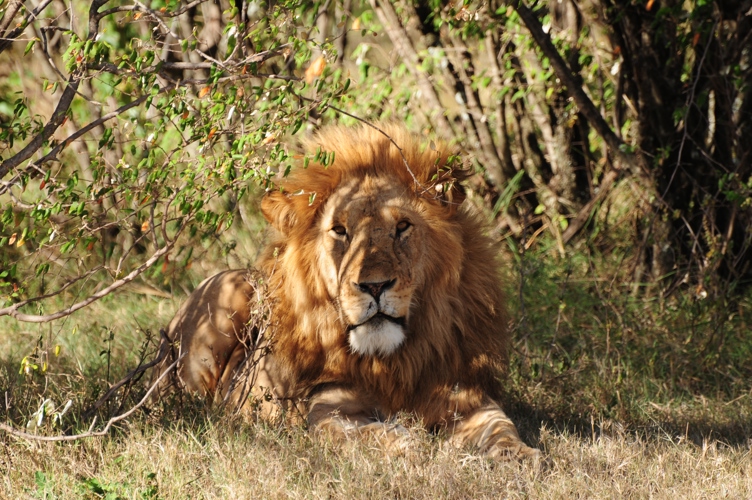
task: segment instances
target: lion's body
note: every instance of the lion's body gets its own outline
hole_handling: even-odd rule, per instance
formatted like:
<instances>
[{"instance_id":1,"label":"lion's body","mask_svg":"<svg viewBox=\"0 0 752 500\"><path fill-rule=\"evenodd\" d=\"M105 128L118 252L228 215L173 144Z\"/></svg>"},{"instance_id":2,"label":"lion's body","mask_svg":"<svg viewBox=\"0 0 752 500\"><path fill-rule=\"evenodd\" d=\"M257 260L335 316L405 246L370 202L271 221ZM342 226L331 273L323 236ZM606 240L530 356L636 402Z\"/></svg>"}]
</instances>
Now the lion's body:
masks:
<instances>
[{"instance_id":1,"label":"lion's body","mask_svg":"<svg viewBox=\"0 0 752 500\"><path fill-rule=\"evenodd\" d=\"M352 430L394 431L385 422L400 411L415 415L428 429L446 429L460 442L473 444L490 454L537 454L519 440L515 428L496 403L507 358L508 332L496 252L478 217L464 207L456 179L463 173L440 168L447 164L447 151L420 148L417 140L396 126L385 130L403 150L401 154L381 132L365 127L327 129L306 145L310 152L318 146L334 155L334 163L327 167L314 163L280 182L282 190L267 194L261 209L277 231L256 266L265 277L272 304L270 351L254 374L254 393L267 393L280 400L304 401L303 410L311 427L347 434ZM245 352L244 325L249 319L254 286L243 278L244 271L231 271L205 281L190 298L167 329L170 339L179 340L187 354L178 372L185 389L212 397L218 392L227 397L228 382Z\"/></svg>"}]
</instances>

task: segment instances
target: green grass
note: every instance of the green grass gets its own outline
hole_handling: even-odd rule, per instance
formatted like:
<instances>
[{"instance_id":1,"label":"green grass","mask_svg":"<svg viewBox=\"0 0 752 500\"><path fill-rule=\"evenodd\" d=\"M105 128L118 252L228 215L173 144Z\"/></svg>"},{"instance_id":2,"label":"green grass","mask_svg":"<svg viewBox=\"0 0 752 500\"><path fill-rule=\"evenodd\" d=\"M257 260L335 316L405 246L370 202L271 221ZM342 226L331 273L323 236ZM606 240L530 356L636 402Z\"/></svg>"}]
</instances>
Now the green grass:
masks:
<instances>
[{"instance_id":1,"label":"green grass","mask_svg":"<svg viewBox=\"0 0 752 500\"><path fill-rule=\"evenodd\" d=\"M338 446L312 438L303 428L280 428L244 421L191 401L142 411L106 436L69 443L32 443L1 433L0 468L3 473L0 497L17 498L558 498L576 497L749 498L752 494L752 374L750 297L732 300L722 296L704 298L682 290L663 300L654 289L633 295L631 283L620 281L616 260L589 255L585 249L561 259L543 246L517 260L509 253L507 282L514 337L512 360L504 405L526 441L543 449L550 460L549 468L540 471L526 463L494 463L463 450L452 449L443 439L415 431L415 444L405 456L388 456L378 447L361 441ZM69 398L74 403L58 428L47 418L41 433L54 434L85 431L92 419L83 413L114 382L139 362L141 352L155 348L143 340L168 322L185 294L176 286L170 299L134 291L108 297L64 320L42 325L23 324L0 317L0 404L2 421L22 428L47 397L60 409ZM96 414L100 422L136 402L144 390L142 381L124 397L116 397ZM198 270L184 285L189 289L214 269ZM38 369L19 375L22 358L29 356Z\"/></svg>"}]
</instances>

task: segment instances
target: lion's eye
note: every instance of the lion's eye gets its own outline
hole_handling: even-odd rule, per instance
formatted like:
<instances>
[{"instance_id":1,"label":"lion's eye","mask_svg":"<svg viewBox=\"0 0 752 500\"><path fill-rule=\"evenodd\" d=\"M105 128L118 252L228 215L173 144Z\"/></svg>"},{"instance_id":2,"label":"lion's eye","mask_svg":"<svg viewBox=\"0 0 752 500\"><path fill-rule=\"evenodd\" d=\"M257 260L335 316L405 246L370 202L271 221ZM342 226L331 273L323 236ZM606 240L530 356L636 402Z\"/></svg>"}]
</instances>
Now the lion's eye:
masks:
<instances>
[{"instance_id":1,"label":"lion's eye","mask_svg":"<svg viewBox=\"0 0 752 500\"><path fill-rule=\"evenodd\" d=\"M332 231L338 235L343 236L347 234L346 228L344 226L340 225L336 225L332 227Z\"/></svg>"},{"instance_id":2,"label":"lion's eye","mask_svg":"<svg viewBox=\"0 0 752 500\"><path fill-rule=\"evenodd\" d=\"M404 220L401 220L403 221L398 222L396 226L397 233L400 234L407 230L411 225L408 221Z\"/></svg>"}]
</instances>

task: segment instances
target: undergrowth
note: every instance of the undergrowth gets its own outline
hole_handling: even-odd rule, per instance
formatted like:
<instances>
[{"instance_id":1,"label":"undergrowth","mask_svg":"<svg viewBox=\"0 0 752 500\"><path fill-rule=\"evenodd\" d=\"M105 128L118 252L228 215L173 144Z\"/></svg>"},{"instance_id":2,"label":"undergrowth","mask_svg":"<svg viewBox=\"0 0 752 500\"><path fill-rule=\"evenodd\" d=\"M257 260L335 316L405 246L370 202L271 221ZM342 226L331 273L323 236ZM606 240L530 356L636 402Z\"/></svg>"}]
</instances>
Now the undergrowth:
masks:
<instances>
[{"instance_id":1,"label":"undergrowth","mask_svg":"<svg viewBox=\"0 0 752 500\"><path fill-rule=\"evenodd\" d=\"M494 464L465 451L453 449L436 436L417 435L415 449L405 457L389 457L366 444L353 443L342 449L312 439L302 428L280 428L238 419L181 397L171 405L147 407L106 436L69 443L30 443L0 432L0 465L5 475L4 494L12 498L211 498L294 497L496 498L500 492L509 497L563 497L587 490L590 496L662 496L660 492L711 498L724 489L736 498L752 495L752 425L750 297L706 296L693 290L675 290L669 295L620 280L623 264L615 251L607 258L586 246L561 257L543 241L526 252L500 242L507 265L506 284L512 319L513 345L504 406L528 443L542 448L552 460L548 470L538 471L526 464ZM67 318L43 325L22 324L0 317L0 419L17 428L52 436L86 431L95 417L99 423L133 406L144 394L146 377L92 412L92 404L129 370L154 355L159 328L168 322L185 293L201 279L197 271L188 283L174 287L170 298L141 289L108 297Z\"/></svg>"}]
</instances>

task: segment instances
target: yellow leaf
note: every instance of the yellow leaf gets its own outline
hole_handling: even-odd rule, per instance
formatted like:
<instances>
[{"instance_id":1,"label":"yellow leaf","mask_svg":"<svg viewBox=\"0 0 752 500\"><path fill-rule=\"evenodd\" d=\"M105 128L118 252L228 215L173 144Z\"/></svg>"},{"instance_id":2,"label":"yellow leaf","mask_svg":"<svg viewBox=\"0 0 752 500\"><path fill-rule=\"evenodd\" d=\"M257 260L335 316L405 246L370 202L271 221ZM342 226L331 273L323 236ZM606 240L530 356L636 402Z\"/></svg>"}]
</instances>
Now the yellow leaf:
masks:
<instances>
[{"instance_id":1,"label":"yellow leaf","mask_svg":"<svg viewBox=\"0 0 752 500\"><path fill-rule=\"evenodd\" d=\"M361 22L360 17L359 17L355 19L352 24L352 29L355 30L359 30L361 27Z\"/></svg>"},{"instance_id":2,"label":"yellow leaf","mask_svg":"<svg viewBox=\"0 0 752 500\"><path fill-rule=\"evenodd\" d=\"M211 87L207 86L206 86L199 91L198 97L201 98L205 97L211 90Z\"/></svg>"}]
</instances>

